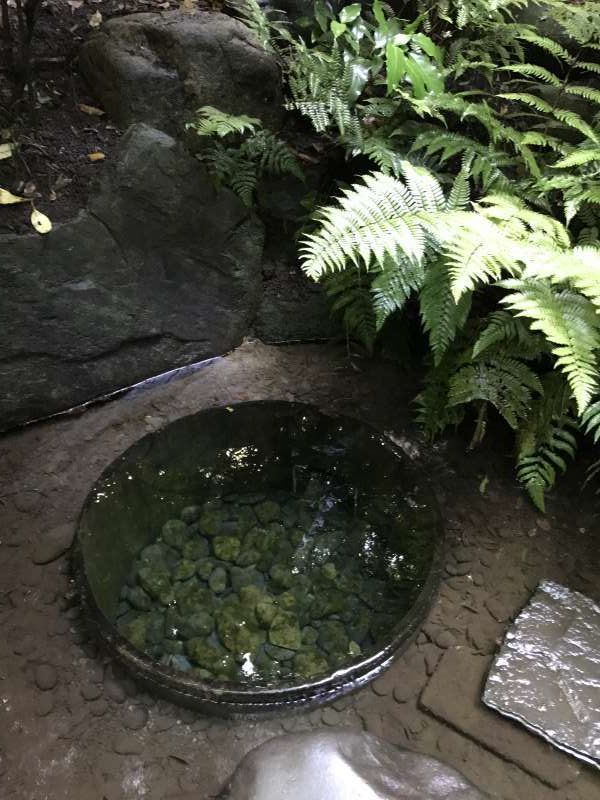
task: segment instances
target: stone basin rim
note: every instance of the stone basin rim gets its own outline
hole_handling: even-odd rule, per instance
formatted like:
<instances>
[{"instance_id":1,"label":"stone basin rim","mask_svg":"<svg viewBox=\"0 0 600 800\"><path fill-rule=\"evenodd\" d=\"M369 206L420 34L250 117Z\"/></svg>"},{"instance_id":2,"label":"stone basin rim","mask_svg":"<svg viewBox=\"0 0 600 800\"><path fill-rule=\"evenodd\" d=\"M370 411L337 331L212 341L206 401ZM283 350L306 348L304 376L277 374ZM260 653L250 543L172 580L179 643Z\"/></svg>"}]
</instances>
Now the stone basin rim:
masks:
<instances>
[{"instance_id":1,"label":"stone basin rim","mask_svg":"<svg viewBox=\"0 0 600 800\"><path fill-rule=\"evenodd\" d=\"M71 549L71 566L77 594L92 632L105 646L110 654L138 681L157 695L189 708L220 716L248 716L285 711L298 706L309 707L329 702L361 687L381 674L405 650L416 635L431 606L441 580L445 542L445 531L431 484L427 477L419 475L419 484L427 489L437 520L434 548L425 580L414 602L393 628L389 641L376 652L317 679L281 685L212 680L207 681L186 677L186 673L160 664L133 646L117 629L98 604L88 580L81 541L82 522L93 497L94 488L113 472L116 463L130 450L160 435L170 426L191 417L198 418L219 412L272 404L299 412L305 410L329 419L358 426L379 439L394 457L415 471L415 460L410 457L381 430L357 417L345 414L329 414L312 404L274 399L245 401L219 406L212 406L167 422L164 426L141 437L126 448L109 463L90 488L77 518L75 539Z\"/></svg>"}]
</instances>

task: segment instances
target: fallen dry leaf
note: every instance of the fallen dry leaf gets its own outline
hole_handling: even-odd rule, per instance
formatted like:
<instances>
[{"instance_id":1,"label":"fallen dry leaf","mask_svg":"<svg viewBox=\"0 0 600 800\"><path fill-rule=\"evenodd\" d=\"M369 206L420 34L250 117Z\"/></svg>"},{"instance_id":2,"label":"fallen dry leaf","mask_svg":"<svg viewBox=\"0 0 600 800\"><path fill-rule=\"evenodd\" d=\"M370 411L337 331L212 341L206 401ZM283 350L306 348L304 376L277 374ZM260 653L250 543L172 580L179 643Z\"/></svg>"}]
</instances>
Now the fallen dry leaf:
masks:
<instances>
[{"instance_id":1,"label":"fallen dry leaf","mask_svg":"<svg viewBox=\"0 0 600 800\"><path fill-rule=\"evenodd\" d=\"M19 197L4 189L0 188L0 205L5 205L18 203L29 202L27 198Z\"/></svg>"},{"instance_id":2,"label":"fallen dry leaf","mask_svg":"<svg viewBox=\"0 0 600 800\"><path fill-rule=\"evenodd\" d=\"M101 25L103 20L102 15L99 11L95 11L89 19L89 24L92 28L96 28Z\"/></svg>"},{"instance_id":3,"label":"fallen dry leaf","mask_svg":"<svg viewBox=\"0 0 600 800\"><path fill-rule=\"evenodd\" d=\"M96 107L81 103L78 107L80 111L86 114L94 116L102 116L106 113L101 109Z\"/></svg>"},{"instance_id":4,"label":"fallen dry leaf","mask_svg":"<svg viewBox=\"0 0 600 800\"><path fill-rule=\"evenodd\" d=\"M84 5L84 0L67 0L67 2L71 10L71 13L73 13Z\"/></svg>"},{"instance_id":5,"label":"fallen dry leaf","mask_svg":"<svg viewBox=\"0 0 600 800\"><path fill-rule=\"evenodd\" d=\"M30 220L32 225L37 232L41 234L46 234L52 230L52 224L50 219L44 214L35 209L34 209L31 214Z\"/></svg>"},{"instance_id":6,"label":"fallen dry leaf","mask_svg":"<svg viewBox=\"0 0 600 800\"><path fill-rule=\"evenodd\" d=\"M94 152L88 154L88 159L93 162L104 160L106 156L103 152Z\"/></svg>"},{"instance_id":7,"label":"fallen dry leaf","mask_svg":"<svg viewBox=\"0 0 600 800\"><path fill-rule=\"evenodd\" d=\"M8 158L12 156L16 148L16 143L12 142L7 142L0 145L0 160Z\"/></svg>"}]
</instances>

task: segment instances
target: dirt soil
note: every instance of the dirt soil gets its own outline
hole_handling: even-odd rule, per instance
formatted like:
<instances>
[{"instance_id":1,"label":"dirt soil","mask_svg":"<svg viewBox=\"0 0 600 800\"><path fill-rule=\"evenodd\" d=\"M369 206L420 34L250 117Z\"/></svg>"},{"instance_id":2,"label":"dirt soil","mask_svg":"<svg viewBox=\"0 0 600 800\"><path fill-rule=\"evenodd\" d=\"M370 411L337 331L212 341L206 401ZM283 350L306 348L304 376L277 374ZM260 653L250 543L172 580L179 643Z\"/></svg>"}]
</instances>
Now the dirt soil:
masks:
<instances>
[{"instance_id":1,"label":"dirt soil","mask_svg":"<svg viewBox=\"0 0 600 800\"><path fill-rule=\"evenodd\" d=\"M555 749L521 727L482 707L479 697L487 666L507 627L541 579L552 579L600 599L600 574L597 510L574 487L553 498L547 517L535 513L513 481L512 464L498 445L471 455L458 438L429 451L419 441L407 418L414 387L387 364L349 365L344 350L317 346L271 347L248 341L235 352L185 376L89 409L86 413L31 426L0 439L0 797L4 800L164 800L213 798L245 752L276 734L332 726L367 729L394 744L433 755L454 766L493 797L509 800L596 800L600 795L600 774ZM382 676L361 691L316 710L261 720L228 721L202 716L147 695L100 650L83 622L69 576L68 550L78 512L94 480L117 455L143 435L202 408L245 400L273 398L313 402L327 412L351 413L377 426L420 457L435 487L445 519L448 539L444 578L438 596L418 637Z\"/></svg>"},{"instance_id":2,"label":"dirt soil","mask_svg":"<svg viewBox=\"0 0 600 800\"><path fill-rule=\"evenodd\" d=\"M44 0L36 22L32 44L35 84L32 98L26 93L18 103L9 105L14 86L6 69L0 72L0 141L18 142L19 150L12 158L0 160L0 187L33 200L37 208L57 223L70 219L84 207L94 179L98 177L116 147L121 132L103 114L78 71L77 57L79 46L101 21L132 13L173 9L181 5L177 0ZM0 207L0 233L21 233L30 231L28 204ZM16 27L16 15L13 7L12 26ZM195 7L204 7L203 0L196 0ZM95 160L90 160L90 154L102 154Z\"/></svg>"}]
</instances>

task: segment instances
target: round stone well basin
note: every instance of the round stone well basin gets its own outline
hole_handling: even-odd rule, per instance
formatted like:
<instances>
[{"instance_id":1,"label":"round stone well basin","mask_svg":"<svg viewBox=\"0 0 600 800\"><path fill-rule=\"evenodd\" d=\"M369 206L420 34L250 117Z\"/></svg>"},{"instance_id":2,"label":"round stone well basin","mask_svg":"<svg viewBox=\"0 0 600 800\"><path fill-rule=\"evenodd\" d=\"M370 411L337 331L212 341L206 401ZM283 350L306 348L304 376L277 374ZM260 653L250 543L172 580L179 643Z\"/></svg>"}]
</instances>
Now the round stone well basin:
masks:
<instances>
[{"instance_id":1,"label":"round stone well basin","mask_svg":"<svg viewBox=\"0 0 600 800\"><path fill-rule=\"evenodd\" d=\"M114 656L150 691L189 707L226 716L258 713L329 701L374 679L408 643L427 613L439 579L442 526L436 505L421 468L381 433L349 417L329 417L309 405L265 400L206 410L179 420L141 439L111 464L90 491L81 513L74 550L74 572L91 625Z\"/></svg>"}]
</instances>

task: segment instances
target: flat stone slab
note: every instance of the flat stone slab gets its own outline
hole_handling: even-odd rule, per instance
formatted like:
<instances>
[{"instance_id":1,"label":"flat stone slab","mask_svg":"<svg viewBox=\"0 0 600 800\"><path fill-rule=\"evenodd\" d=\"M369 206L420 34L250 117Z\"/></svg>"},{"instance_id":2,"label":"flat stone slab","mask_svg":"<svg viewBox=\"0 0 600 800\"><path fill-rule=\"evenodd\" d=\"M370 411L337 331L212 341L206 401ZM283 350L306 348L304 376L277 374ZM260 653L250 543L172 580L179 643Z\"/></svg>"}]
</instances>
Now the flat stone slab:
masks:
<instances>
[{"instance_id":1,"label":"flat stone slab","mask_svg":"<svg viewBox=\"0 0 600 800\"><path fill-rule=\"evenodd\" d=\"M513 763L553 788L559 788L574 780L579 772L578 764L545 742L485 707L481 701L482 688L491 662L489 657L475 656L465 648L447 650L421 696L420 703L424 709L499 756Z\"/></svg>"},{"instance_id":2,"label":"flat stone slab","mask_svg":"<svg viewBox=\"0 0 600 800\"><path fill-rule=\"evenodd\" d=\"M516 720L565 751L600 768L600 607L590 599L561 585L546 581L541 584L507 633L503 645L492 666L484 692L484 702L501 713Z\"/></svg>"}]
</instances>

